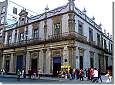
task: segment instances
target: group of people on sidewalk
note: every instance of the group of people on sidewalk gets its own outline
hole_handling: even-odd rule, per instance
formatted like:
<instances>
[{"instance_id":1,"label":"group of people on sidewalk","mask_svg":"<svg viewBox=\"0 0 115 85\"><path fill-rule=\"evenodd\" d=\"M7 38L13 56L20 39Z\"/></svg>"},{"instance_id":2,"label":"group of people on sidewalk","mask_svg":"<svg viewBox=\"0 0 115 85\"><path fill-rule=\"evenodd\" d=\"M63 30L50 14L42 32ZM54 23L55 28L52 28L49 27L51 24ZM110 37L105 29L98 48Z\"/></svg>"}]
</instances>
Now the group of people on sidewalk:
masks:
<instances>
[{"instance_id":1,"label":"group of people on sidewalk","mask_svg":"<svg viewBox=\"0 0 115 85\"><path fill-rule=\"evenodd\" d=\"M38 70L29 68L28 71L28 75L29 79L40 79L40 74L41 72L40 67Z\"/></svg>"},{"instance_id":2,"label":"group of people on sidewalk","mask_svg":"<svg viewBox=\"0 0 115 85\"><path fill-rule=\"evenodd\" d=\"M77 69L73 68L75 69L70 68L70 70L65 69L67 70L65 71L60 71L59 77L63 77L62 78L73 80L71 79L77 79L75 80L80 79L81 81L86 80L91 80L94 84L94 82L98 82L100 79L100 82L102 82L101 73L100 74L100 69L93 68L83 69L85 70L81 69ZM107 75L109 76L111 74L108 73ZM112 80L110 79L109 79L110 81ZM108 76L108 78L109 78L109 77Z\"/></svg>"},{"instance_id":3,"label":"group of people on sidewalk","mask_svg":"<svg viewBox=\"0 0 115 85\"><path fill-rule=\"evenodd\" d=\"M101 73L100 74L100 69L93 68L83 69L85 70L81 69L77 69L73 68L75 69L70 68L69 70L67 69L63 71L60 71L58 76L62 78L68 79L73 80L71 79L76 79L76 80L80 79L81 81L86 80L91 80L93 82L98 82L100 79L100 82L102 82ZM28 71L28 78L31 79L40 79L40 74L41 72L40 67L38 70L29 68ZM16 74L17 81L18 80L20 80L20 78L26 78L27 74L26 76L25 71L24 69L21 70L17 69ZM105 76L109 77L108 78L106 82L107 82L107 83L112 81L112 70L107 70L107 74ZM1 69L1 75L4 76L5 74L5 70L3 69Z\"/></svg>"},{"instance_id":4,"label":"group of people on sidewalk","mask_svg":"<svg viewBox=\"0 0 115 85\"><path fill-rule=\"evenodd\" d=\"M35 69L33 69L29 68L28 71L28 78L31 79L40 79L40 72L41 72L39 68L38 71ZM19 80L21 79L19 78L25 78L26 77L25 72L24 70L20 70L18 69L16 73L18 81Z\"/></svg>"}]
</instances>

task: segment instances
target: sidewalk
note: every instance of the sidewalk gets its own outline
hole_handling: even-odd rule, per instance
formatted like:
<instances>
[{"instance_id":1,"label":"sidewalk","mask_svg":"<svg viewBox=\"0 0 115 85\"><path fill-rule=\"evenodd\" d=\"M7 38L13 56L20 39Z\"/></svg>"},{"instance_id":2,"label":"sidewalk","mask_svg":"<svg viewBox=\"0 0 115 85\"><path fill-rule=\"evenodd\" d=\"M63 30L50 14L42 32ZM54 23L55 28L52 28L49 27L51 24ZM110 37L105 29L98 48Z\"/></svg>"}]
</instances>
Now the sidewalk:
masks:
<instances>
[{"instance_id":1,"label":"sidewalk","mask_svg":"<svg viewBox=\"0 0 115 85\"><path fill-rule=\"evenodd\" d=\"M68 81L69 79L60 78L54 77L40 77L40 79L50 80L61 81ZM102 83L105 83L106 83L106 82L108 78L107 76L103 75L101 76L102 80ZM16 75L7 75L1 76L0 74L0 77L6 78L4 77L11 78L16 78ZM108 83L112 83L113 82L113 78L111 82ZM99 83L101 83L100 81L99 79Z\"/></svg>"},{"instance_id":2,"label":"sidewalk","mask_svg":"<svg viewBox=\"0 0 115 85\"><path fill-rule=\"evenodd\" d=\"M51 80L60 80L60 78L54 77L56 78L52 77L40 77L40 79ZM4 77L9 78L16 78L16 75L3 75L5 76L0 75L0 77L6 78ZM27 77L27 79L28 79L28 78Z\"/></svg>"}]
</instances>

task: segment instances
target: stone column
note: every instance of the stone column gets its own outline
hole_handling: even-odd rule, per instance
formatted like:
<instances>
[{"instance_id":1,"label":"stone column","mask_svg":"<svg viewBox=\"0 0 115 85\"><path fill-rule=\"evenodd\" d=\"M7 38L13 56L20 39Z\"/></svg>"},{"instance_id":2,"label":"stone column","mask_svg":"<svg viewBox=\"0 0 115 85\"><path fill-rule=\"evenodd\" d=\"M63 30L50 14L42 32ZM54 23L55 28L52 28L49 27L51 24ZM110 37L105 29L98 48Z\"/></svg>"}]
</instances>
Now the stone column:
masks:
<instances>
[{"instance_id":1,"label":"stone column","mask_svg":"<svg viewBox=\"0 0 115 85\"><path fill-rule=\"evenodd\" d=\"M43 73L46 73L46 53L47 49L42 49L43 53Z\"/></svg>"},{"instance_id":2,"label":"stone column","mask_svg":"<svg viewBox=\"0 0 115 85\"><path fill-rule=\"evenodd\" d=\"M65 46L63 50L63 65L69 65L69 51L67 46Z\"/></svg>"},{"instance_id":3,"label":"stone column","mask_svg":"<svg viewBox=\"0 0 115 85\"><path fill-rule=\"evenodd\" d=\"M43 52L44 51L40 50L39 55L39 68L41 69L41 73L43 73Z\"/></svg>"},{"instance_id":4,"label":"stone column","mask_svg":"<svg viewBox=\"0 0 115 85\"><path fill-rule=\"evenodd\" d=\"M108 56L104 55L104 72L106 72L106 57Z\"/></svg>"},{"instance_id":5,"label":"stone column","mask_svg":"<svg viewBox=\"0 0 115 85\"><path fill-rule=\"evenodd\" d=\"M46 73L48 73L49 75L50 71L50 67L51 63L50 65L51 59L51 50L49 48L46 53L47 53L46 60Z\"/></svg>"},{"instance_id":6,"label":"stone column","mask_svg":"<svg viewBox=\"0 0 115 85\"><path fill-rule=\"evenodd\" d=\"M13 61L13 55L14 57L13 53L11 53L10 60L10 65L9 69L10 67L9 72L12 73L13 71L13 66L14 68Z\"/></svg>"},{"instance_id":7,"label":"stone column","mask_svg":"<svg viewBox=\"0 0 115 85\"><path fill-rule=\"evenodd\" d=\"M39 68L39 49L37 52L37 71Z\"/></svg>"},{"instance_id":8,"label":"stone column","mask_svg":"<svg viewBox=\"0 0 115 85\"><path fill-rule=\"evenodd\" d=\"M76 68L79 68L79 50L77 46L76 48L76 60L75 58L76 62Z\"/></svg>"},{"instance_id":9,"label":"stone column","mask_svg":"<svg viewBox=\"0 0 115 85\"><path fill-rule=\"evenodd\" d=\"M2 64L2 68L6 68L4 67L5 61L5 54L3 54Z\"/></svg>"},{"instance_id":10,"label":"stone column","mask_svg":"<svg viewBox=\"0 0 115 85\"><path fill-rule=\"evenodd\" d=\"M28 50L27 52L26 61L26 74L28 74L28 70L31 66L31 64L30 61L31 63L30 58L31 54Z\"/></svg>"},{"instance_id":11,"label":"stone column","mask_svg":"<svg viewBox=\"0 0 115 85\"><path fill-rule=\"evenodd\" d=\"M52 53L52 49L48 49L50 50L50 55L49 53L50 59L50 73L53 73L53 62Z\"/></svg>"},{"instance_id":12,"label":"stone column","mask_svg":"<svg viewBox=\"0 0 115 85\"><path fill-rule=\"evenodd\" d=\"M89 50L87 48L85 51L84 49L83 61L83 69L89 68L90 66L90 59Z\"/></svg>"},{"instance_id":13,"label":"stone column","mask_svg":"<svg viewBox=\"0 0 115 85\"><path fill-rule=\"evenodd\" d=\"M97 53L94 53L94 66L95 68L99 68L98 65L99 67L99 63L98 54Z\"/></svg>"},{"instance_id":14,"label":"stone column","mask_svg":"<svg viewBox=\"0 0 115 85\"><path fill-rule=\"evenodd\" d=\"M75 55L76 47L74 46L68 46L69 52L69 62L71 67L74 68L76 67L75 62Z\"/></svg>"}]
</instances>

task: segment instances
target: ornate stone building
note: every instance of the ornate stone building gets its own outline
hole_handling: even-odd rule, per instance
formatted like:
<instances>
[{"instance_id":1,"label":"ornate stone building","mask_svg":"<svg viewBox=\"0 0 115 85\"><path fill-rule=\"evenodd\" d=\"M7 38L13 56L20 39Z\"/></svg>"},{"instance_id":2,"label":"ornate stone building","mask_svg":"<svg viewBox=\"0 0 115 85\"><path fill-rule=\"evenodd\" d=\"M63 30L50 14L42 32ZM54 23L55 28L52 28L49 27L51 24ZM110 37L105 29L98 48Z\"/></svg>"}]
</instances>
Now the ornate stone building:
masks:
<instances>
[{"instance_id":1,"label":"ornate stone building","mask_svg":"<svg viewBox=\"0 0 115 85\"><path fill-rule=\"evenodd\" d=\"M59 70L60 70L62 65L69 65L73 68L81 68L85 69L86 68L93 67L100 68L102 72L106 72L106 69L110 66L112 66L112 61L113 56L112 55L113 41L111 37L105 33L102 32L101 26L98 25L83 12L79 10L79 9L75 7L74 0L69 0L69 2L64 6L49 11L47 7L45 13L31 17L28 17L28 13L24 8L19 14L19 19L17 23L7 26L5 30L4 31L5 36L4 39L4 48L2 48L3 52L3 56L1 56L2 62L2 68L5 68L6 72L11 73L15 73L17 69L21 69L24 68L27 75L29 67L30 68L34 69L38 69L40 68L43 74L55 74Z\"/></svg>"}]
</instances>

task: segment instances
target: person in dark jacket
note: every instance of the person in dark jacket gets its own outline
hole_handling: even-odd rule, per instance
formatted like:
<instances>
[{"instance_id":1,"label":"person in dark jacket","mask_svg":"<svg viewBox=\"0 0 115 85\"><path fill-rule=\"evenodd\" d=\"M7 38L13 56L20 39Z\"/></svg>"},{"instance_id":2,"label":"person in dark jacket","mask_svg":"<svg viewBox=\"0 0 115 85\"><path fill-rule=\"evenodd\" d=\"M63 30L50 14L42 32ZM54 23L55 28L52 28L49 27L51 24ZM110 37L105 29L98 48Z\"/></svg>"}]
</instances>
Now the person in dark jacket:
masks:
<instances>
[{"instance_id":1,"label":"person in dark jacket","mask_svg":"<svg viewBox=\"0 0 115 85\"><path fill-rule=\"evenodd\" d=\"M80 69L79 76L80 76L80 80L84 81L82 80L84 80L83 77L84 73L82 69Z\"/></svg>"},{"instance_id":2,"label":"person in dark jacket","mask_svg":"<svg viewBox=\"0 0 115 85\"><path fill-rule=\"evenodd\" d=\"M101 72L100 74L100 69L98 69L98 79L99 81L99 78L102 83Z\"/></svg>"},{"instance_id":3,"label":"person in dark jacket","mask_svg":"<svg viewBox=\"0 0 115 85\"><path fill-rule=\"evenodd\" d=\"M72 75L73 69L71 67L69 72L70 74L70 81L72 79Z\"/></svg>"}]
</instances>

